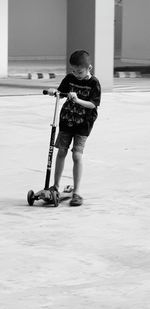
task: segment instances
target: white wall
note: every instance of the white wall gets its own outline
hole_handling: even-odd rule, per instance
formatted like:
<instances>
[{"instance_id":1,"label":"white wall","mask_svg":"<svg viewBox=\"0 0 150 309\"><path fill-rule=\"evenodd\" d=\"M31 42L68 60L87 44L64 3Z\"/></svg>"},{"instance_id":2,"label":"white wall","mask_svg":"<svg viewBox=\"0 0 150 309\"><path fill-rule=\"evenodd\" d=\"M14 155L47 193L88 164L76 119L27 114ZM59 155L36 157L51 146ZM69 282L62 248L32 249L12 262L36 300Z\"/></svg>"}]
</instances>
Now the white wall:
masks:
<instances>
[{"instance_id":1,"label":"white wall","mask_svg":"<svg viewBox=\"0 0 150 309\"><path fill-rule=\"evenodd\" d=\"M136 62L145 62L149 63L150 61L150 0L127 0L123 1L123 22L122 45L122 57L123 59L127 59Z\"/></svg>"},{"instance_id":2,"label":"white wall","mask_svg":"<svg viewBox=\"0 0 150 309\"><path fill-rule=\"evenodd\" d=\"M9 0L9 57L31 57L38 56L61 57L66 55L66 20L67 0Z\"/></svg>"}]
</instances>

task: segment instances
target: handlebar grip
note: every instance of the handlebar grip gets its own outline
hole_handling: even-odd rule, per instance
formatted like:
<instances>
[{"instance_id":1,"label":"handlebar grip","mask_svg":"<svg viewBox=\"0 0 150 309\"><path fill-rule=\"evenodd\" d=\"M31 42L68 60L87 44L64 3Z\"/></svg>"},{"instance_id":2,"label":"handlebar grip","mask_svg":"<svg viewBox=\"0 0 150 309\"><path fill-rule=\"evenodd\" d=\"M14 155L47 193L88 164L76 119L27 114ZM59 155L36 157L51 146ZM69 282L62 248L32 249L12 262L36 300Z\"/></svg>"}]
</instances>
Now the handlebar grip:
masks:
<instances>
[{"instance_id":1,"label":"handlebar grip","mask_svg":"<svg viewBox=\"0 0 150 309\"><path fill-rule=\"evenodd\" d=\"M57 90L54 89L53 91L51 88L49 89L46 90L45 88L43 91L44 96L45 95L56 96Z\"/></svg>"},{"instance_id":2,"label":"handlebar grip","mask_svg":"<svg viewBox=\"0 0 150 309\"><path fill-rule=\"evenodd\" d=\"M44 88L43 92L43 96L44 95L56 96L57 90L53 91L48 90L50 89L46 90ZM59 92L60 96L60 97L64 98L62 97L67 97L68 95L68 93Z\"/></svg>"},{"instance_id":3,"label":"handlebar grip","mask_svg":"<svg viewBox=\"0 0 150 309\"><path fill-rule=\"evenodd\" d=\"M48 93L48 91L47 90L43 90L43 95L47 95Z\"/></svg>"}]
</instances>

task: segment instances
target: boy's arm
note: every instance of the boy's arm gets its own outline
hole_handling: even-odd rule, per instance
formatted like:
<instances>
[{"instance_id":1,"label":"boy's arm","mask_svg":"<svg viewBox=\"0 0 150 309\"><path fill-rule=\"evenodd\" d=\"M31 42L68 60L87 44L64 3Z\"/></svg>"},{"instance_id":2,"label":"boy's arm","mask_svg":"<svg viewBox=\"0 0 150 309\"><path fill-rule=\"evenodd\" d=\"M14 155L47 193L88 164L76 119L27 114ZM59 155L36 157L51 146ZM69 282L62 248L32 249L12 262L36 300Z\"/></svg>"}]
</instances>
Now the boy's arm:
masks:
<instances>
[{"instance_id":1,"label":"boy's arm","mask_svg":"<svg viewBox=\"0 0 150 309\"><path fill-rule=\"evenodd\" d=\"M70 92L68 95L69 99L72 99L73 102L81 105L84 107L91 109L95 108L94 102L93 104L91 101L89 101L83 100L78 98L77 94L75 93L77 92Z\"/></svg>"},{"instance_id":2,"label":"boy's arm","mask_svg":"<svg viewBox=\"0 0 150 309\"><path fill-rule=\"evenodd\" d=\"M69 92L68 79L68 77L67 74L61 82L59 86L57 87L59 88L50 88L49 87L48 92L50 95L54 95L58 90L60 92L60 98L63 98L64 96L65 95L61 95L61 93L65 93L65 94Z\"/></svg>"},{"instance_id":3,"label":"boy's arm","mask_svg":"<svg viewBox=\"0 0 150 309\"><path fill-rule=\"evenodd\" d=\"M76 103L82 105L82 106L87 108L92 109L100 105L101 95L101 86L98 80L96 79L94 82L90 92L88 100L84 100L79 98L78 97L76 92L70 92L69 94L69 98Z\"/></svg>"},{"instance_id":4,"label":"boy's arm","mask_svg":"<svg viewBox=\"0 0 150 309\"><path fill-rule=\"evenodd\" d=\"M77 103L83 106L84 107L91 109L95 108L95 105L90 101L83 100L78 98Z\"/></svg>"}]
</instances>

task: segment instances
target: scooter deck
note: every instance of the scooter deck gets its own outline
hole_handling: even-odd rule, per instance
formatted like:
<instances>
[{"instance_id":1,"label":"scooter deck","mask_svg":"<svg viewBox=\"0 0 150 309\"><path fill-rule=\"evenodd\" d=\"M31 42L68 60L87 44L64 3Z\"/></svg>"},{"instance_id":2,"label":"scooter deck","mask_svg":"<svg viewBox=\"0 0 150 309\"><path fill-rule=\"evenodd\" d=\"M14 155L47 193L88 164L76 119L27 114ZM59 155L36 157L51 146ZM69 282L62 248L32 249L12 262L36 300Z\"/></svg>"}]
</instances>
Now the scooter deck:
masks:
<instances>
[{"instance_id":1,"label":"scooter deck","mask_svg":"<svg viewBox=\"0 0 150 309\"><path fill-rule=\"evenodd\" d=\"M72 192L65 192L63 191L60 193L59 202L60 203L64 201L72 198Z\"/></svg>"},{"instance_id":2,"label":"scooter deck","mask_svg":"<svg viewBox=\"0 0 150 309\"><path fill-rule=\"evenodd\" d=\"M49 206L55 206L55 207L59 206L60 203L71 198L72 196L73 191L73 187L69 185L67 186L66 186L62 192L58 195L59 194L55 191L49 190L51 189L46 190L46 189L39 191L36 193L33 192L35 191L30 190L28 193L27 197L28 203L31 206L33 206L35 200L38 203L36 204L41 205L40 201L41 202L42 201L42 205Z\"/></svg>"},{"instance_id":3,"label":"scooter deck","mask_svg":"<svg viewBox=\"0 0 150 309\"><path fill-rule=\"evenodd\" d=\"M73 187L69 185L68 184L60 194L59 197L59 201L58 206L63 202L68 200L72 198L73 188ZM53 206L53 201L49 198L43 198L43 200L44 204L42 205L49 206ZM48 193L49 195L49 190Z\"/></svg>"}]
</instances>

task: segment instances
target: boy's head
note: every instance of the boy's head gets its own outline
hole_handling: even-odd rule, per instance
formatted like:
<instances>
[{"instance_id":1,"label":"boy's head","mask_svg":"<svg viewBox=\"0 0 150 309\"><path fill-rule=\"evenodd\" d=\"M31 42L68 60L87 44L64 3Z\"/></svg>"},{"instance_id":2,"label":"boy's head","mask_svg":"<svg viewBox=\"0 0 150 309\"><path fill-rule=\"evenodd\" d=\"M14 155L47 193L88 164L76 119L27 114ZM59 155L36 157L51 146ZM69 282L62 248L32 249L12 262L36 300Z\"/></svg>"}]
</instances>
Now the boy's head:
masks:
<instances>
[{"instance_id":1,"label":"boy's head","mask_svg":"<svg viewBox=\"0 0 150 309\"><path fill-rule=\"evenodd\" d=\"M71 55L69 61L72 68L72 71L75 76L79 79L84 79L89 77L90 71L92 68L89 53L87 51L83 50L77 50Z\"/></svg>"}]
</instances>

